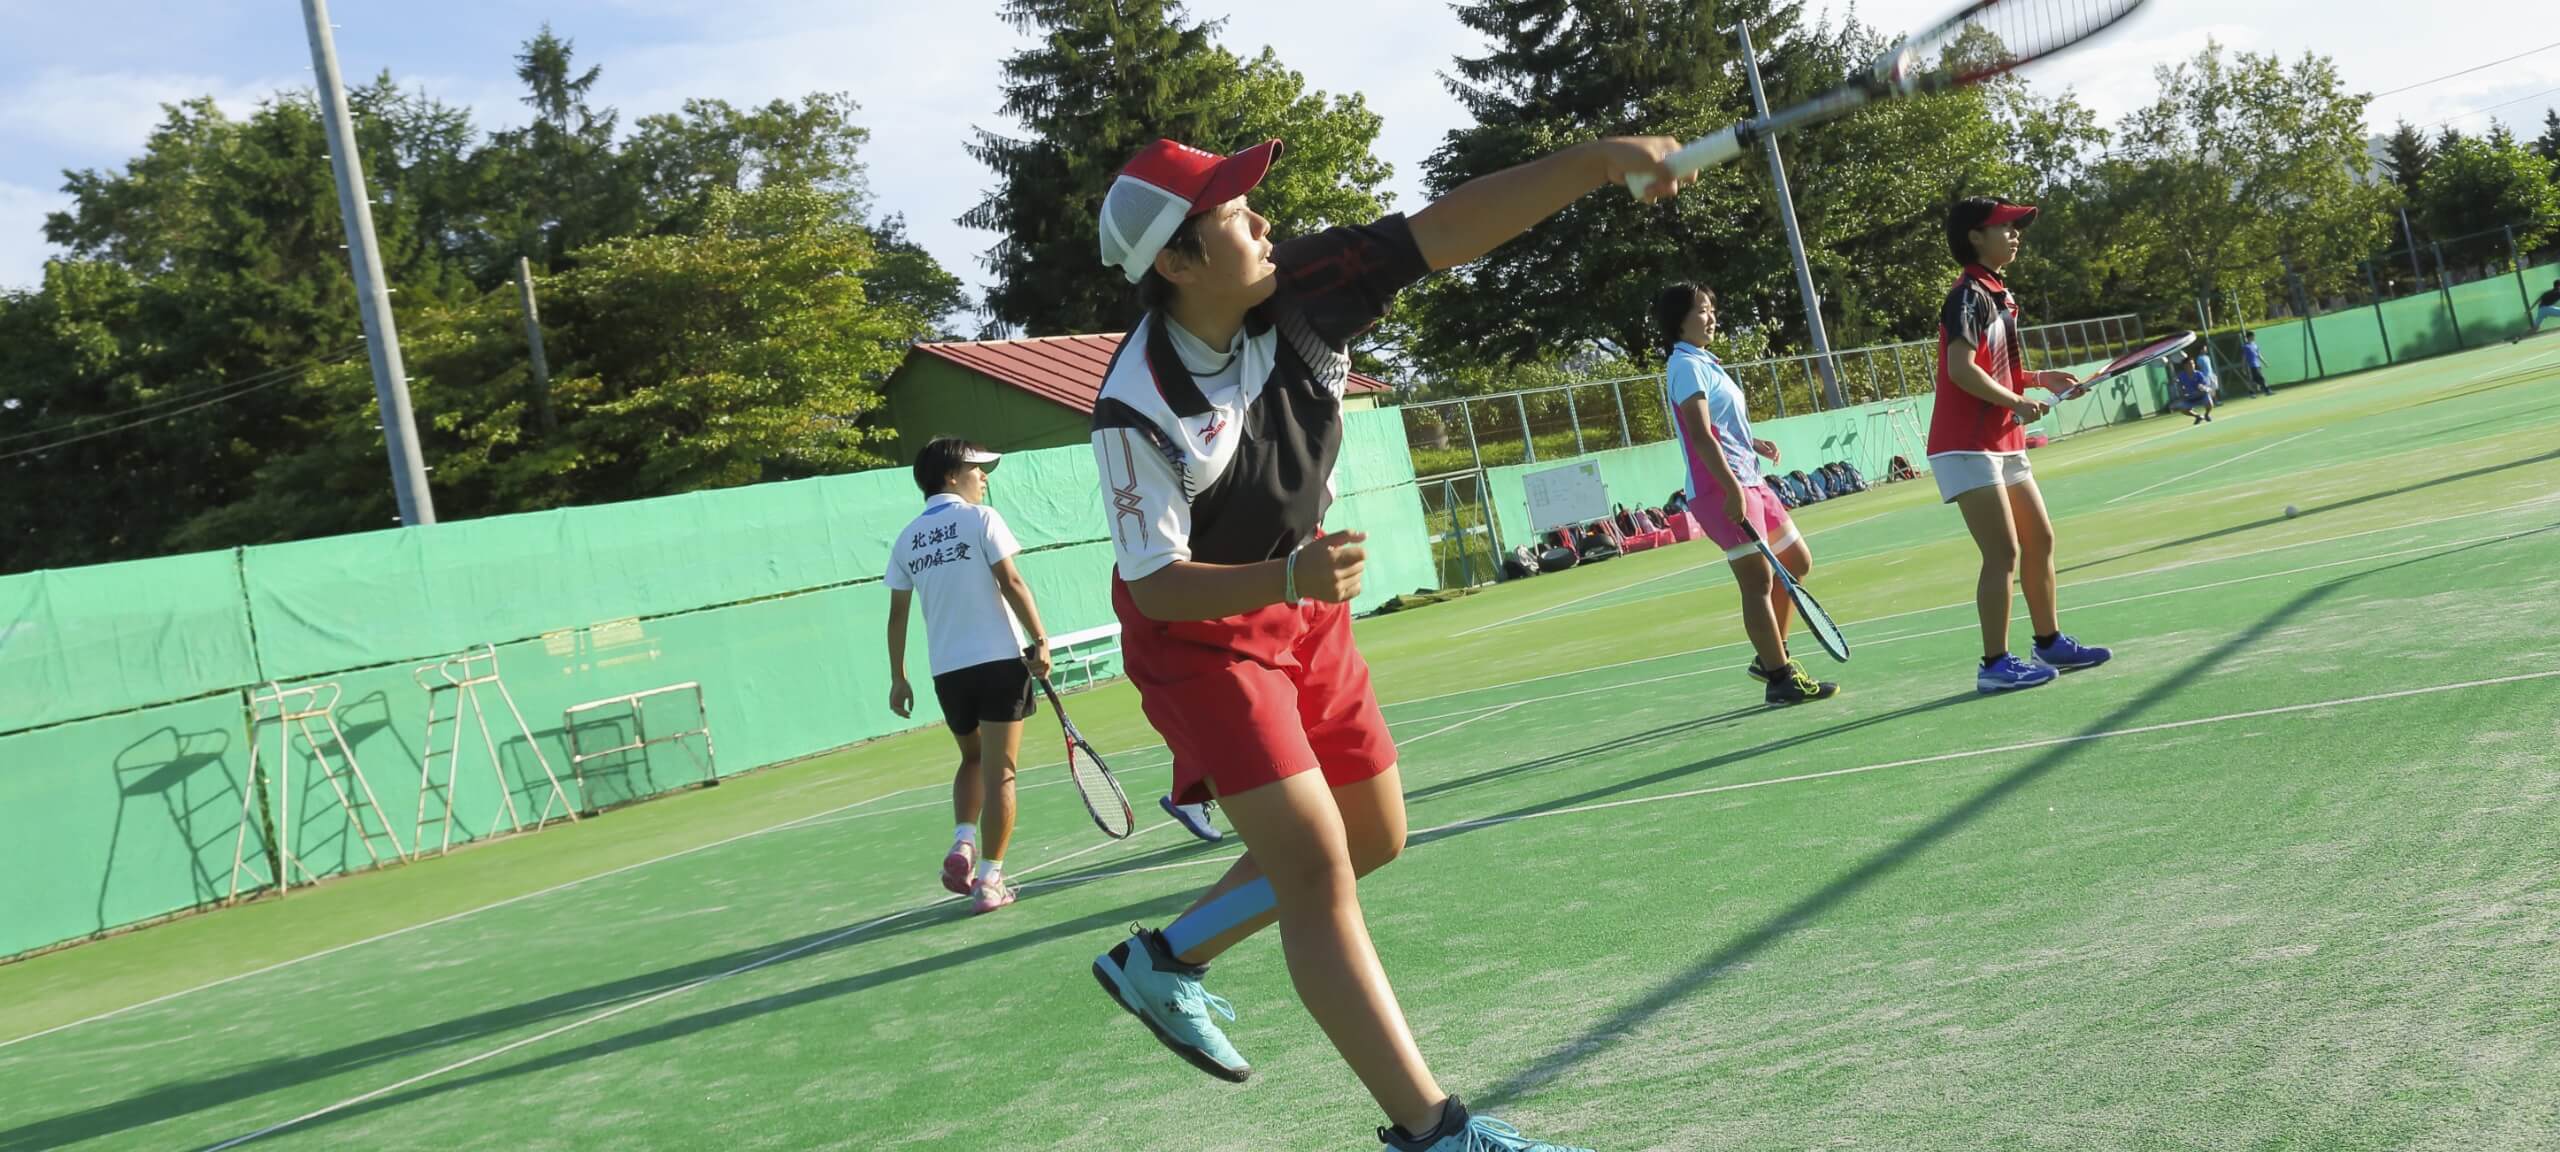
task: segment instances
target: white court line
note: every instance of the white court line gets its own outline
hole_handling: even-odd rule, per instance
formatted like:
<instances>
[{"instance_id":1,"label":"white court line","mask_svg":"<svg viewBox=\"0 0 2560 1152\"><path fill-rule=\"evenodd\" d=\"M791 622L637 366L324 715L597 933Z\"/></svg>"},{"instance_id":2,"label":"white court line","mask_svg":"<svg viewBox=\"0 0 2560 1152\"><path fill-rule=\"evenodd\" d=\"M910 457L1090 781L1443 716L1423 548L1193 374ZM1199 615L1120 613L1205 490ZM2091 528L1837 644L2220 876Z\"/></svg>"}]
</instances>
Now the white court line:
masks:
<instances>
[{"instance_id":1,"label":"white court line","mask_svg":"<svg viewBox=\"0 0 2560 1152\"><path fill-rule=\"evenodd\" d=\"M1400 747L1443 734L1467 723L1532 703L1539 703L1550 697L1464 710L1435 716L1413 717L1390 721L1390 726L1417 724L1463 716L1472 717L1467 721L1418 736L1396 740ZM807 820L802 826L815 827L841 824L867 818L944 807L949 803L946 799L929 802ZM1032 784L1017 784L1016 793L1060 786L1073 782L1065 777ZM1163 764L1152 763L1114 769L1115 775L1171 768L1170 762ZM1158 744L1126 751L1130 755L1144 754L1164 746ZM926 788L937 788L941 785L927 785Z\"/></svg>"},{"instance_id":2,"label":"white court line","mask_svg":"<svg viewBox=\"0 0 2560 1152\"><path fill-rule=\"evenodd\" d=\"M614 1006L534 1036L521 1039L212 1146L205 1152L219 1152L236 1147L452 1072L457 1071L647 1005L657 1003L732 976L745 974L961 900L952 894L903 911L889 914L720 972ZM1130 841L1172 824L1168 821L1142 828L1123 840L1109 841L1070 853L1024 870L1025 875Z\"/></svg>"},{"instance_id":3,"label":"white court line","mask_svg":"<svg viewBox=\"0 0 2560 1152\"><path fill-rule=\"evenodd\" d=\"M1591 593L1516 616L1452 634L1452 640L1536 619L1588 601L1714 566L1724 561L1719 556L1651 577ZM1888 509L1853 520L1803 533L1805 539L1879 518L1904 509Z\"/></svg>"},{"instance_id":4,"label":"white court line","mask_svg":"<svg viewBox=\"0 0 2560 1152\"><path fill-rule=\"evenodd\" d=\"M1770 779L1733 783L1627 799L1448 823L1411 833L1411 851L1453 832L1634 807L1721 794L2140 735L2560 677L2560 670L2542 671L2401 690L1973 749ZM210 1147L206 1152L221 1152L414 1085L733 976L748 973L958 900L955 895L873 920L728 970L601 1011L532 1037L524 1038ZM1220 856L1095 874L1073 879L1087 883L1175 869L1231 863L1236 856ZM1040 865L1049 867L1110 845L1105 843ZM1143 831L1170 826L1166 821Z\"/></svg>"},{"instance_id":5,"label":"white court line","mask_svg":"<svg viewBox=\"0 0 2560 1152\"><path fill-rule=\"evenodd\" d=\"M1605 596L1696 571L1723 561L1719 556L1711 560L1707 560L1622 585L1610 587L1513 617L1457 632L1451 638L1456 639L1530 620Z\"/></svg>"},{"instance_id":6,"label":"white court line","mask_svg":"<svg viewBox=\"0 0 2560 1152\"><path fill-rule=\"evenodd\" d=\"M1486 827L1558 816L1575 815L1785 784L1806 782L1922 765L2005 754L2252 719L2300 713L2493 686L2560 678L2560 670L2542 671L2176 721L1927 756L1766 780L1739 782L1665 794L1447 824L1412 833L1412 839L1450 831Z\"/></svg>"},{"instance_id":7,"label":"white court line","mask_svg":"<svg viewBox=\"0 0 2560 1152\"><path fill-rule=\"evenodd\" d=\"M2485 369L2455 386L2456 389L2496 375L2522 371L2542 362L2560 356L2560 349L2525 359L2521 362Z\"/></svg>"},{"instance_id":8,"label":"white court line","mask_svg":"<svg viewBox=\"0 0 2560 1152\"><path fill-rule=\"evenodd\" d=\"M105 1020L372 943L379 942L576 887L605 878L740 841L809 824L900 795L943 786L928 784L894 791L548 887L210 981L0 1042L0 1049ZM2560 501L2560 493L2552 493L2511 504L2442 516L2428 516L2394 525L2268 547L2230 555L2186 561L2063 585L2071 589L2118 579L2158 574L2199 565L2241 560L2278 552L2457 520L2498 514ZM1560 678L1641 665L1742 646L1748 642L1738 641L1387 703L1392 708L1511 688ZM1971 605L1969 601L1878 616L1849 623L1851 627ZM1614 685L1518 703L1611 691L1690 675L1685 672L1624 685ZM1393 724L1425 722L1504 707L1498 704L1432 716L1389 721ZM1161 745L1125 750L1136 754Z\"/></svg>"},{"instance_id":9,"label":"white court line","mask_svg":"<svg viewBox=\"0 0 2560 1152\"><path fill-rule=\"evenodd\" d=\"M2050 469L2056 471L2088 463L2128 449L2155 442L2185 430L2181 428L2172 428L2109 447L2088 456L2060 461Z\"/></svg>"},{"instance_id":10,"label":"white court line","mask_svg":"<svg viewBox=\"0 0 2560 1152\"><path fill-rule=\"evenodd\" d=\"M833 816L900 794L893 792L653 858L620 866L609 870L479 906L218 979L0 1042L0 1049L131 1012L369 944L382 941L579 886L597 880Z\"/></svg>"},{"instance_id":11,"label":"white court line","mask_svg":"<svg viewBox=\"0 0 2560 1152\"><path fill-rule=\"evenodd\" d=\"M1699 675L1696 671L1684 670L1670 674L1535 697L1489 709L1466 709L1452 712L1412 718L1398 722L1422 723L1468 715L1479 712L1503 712L1515 708L1589 695L1622 692L1628 689ZM1721 648L1747 645L1748 640L1692 651L1705 652ZM1399 741L1400 745L1412 741Z\"/></svg>"},{"instance_id":12,"label":"white court line","mask_svg":"<svg viewBox=\"0 0 2560 1152\"><path fill-rule=\"evenodd\" d=\"M2178 596L2246 583L2398 557L2451 550L2475 544L2490 543L2520 538L2548 529L2530 529L2418 546L2341 560L2331 561L2274 572L2234 578L2181 588L2155 591L2073 606L2075 613L2147 600ZM1969 622L1945 628L1904 633L1861 642L1863 647L1875 647L1894 642L1977 630L1979 622ZM2027 612L2012 616L2012 622L2029 620Z\"/></svg>"},{"instance_id":13,"label":"white court line","mask_svg":"<svg viewBox=\"0 0 2560 1152\"><path fill-rule=\"evenodd\" d=\"M2088 578L2060 586L2068 590L2111 581L2158 575L2193 567L2248 559L2283 551L2513 511L2560 501L2560 491L2504 505L2439 516L2427 516L2381 527L2287 543L2220 556L2208 556L2168 563L2138 570ZM1738 641L1486 686L1385 703L1388 708L1517 686L1539 681L1623 667L1739 646L1744 642ZM1969 600L1881 615L1843 623L1846 628L1972 605Z\"/></svg>"},{"instance_id":14,"label":"white court line","mask_svg":"<svg viewBox=\"0 0 2560 1152\"><path fill-rule=\"evenodd\" d=\"M2270 443L2226 459L2118 496L2105 502L2105 506L2110 506L2168 485L2203 474L2325 430L2315 429Z\"/></svg>"},{"instance_id":15,"label":"white court line","mask_svg":"<svg viewBox=\"0 0 2560 1152\"><path fill-rule=\"evenodd\" d=\"M2087 611L2146 600L2185 595L2218 588L2368 562L2518 538L2544 529L2531 529L2415 546L2272 572L2138 594L2072 606L2074 611ZM1670 674L1521 700L1508 707L1519 707L1586 695L1609 693L1698 675L1686 670ZM1976 620L1949 627L1859 638L1860 648L1873 648L1896 642L1975 630L1980 626ZM1749 647L1747 638L1672 654L1676 656L1700 655L1726 649ZM1968 601L1896 614L1906 616L1973 606ZM1399 722L1422 722L1464 715L1475 709L1409 719ZM1671 656L1646 658L1606 667L1619 667L1671 658ZM1856 625L1894 618L1889 616L1860 621ZM2013 622L2027 620L2026 612L2012 616ZM2530 503L2560 499L2557 495ZM2069 588L2101 582L2095 579Z\"/></svg>"},{"instance_id":16,"label":"white court line","mask_svg":"<svg viewBox=\"0 0 2560 1152\"><path fill-rule=\"evenodd\" d=\"M1522 701L1486 710L1464 719L1416 737L1396 742L1399 748L1450 732L1481 720L1497 716L1534 701Z\"/></svg>"}]
</instances>

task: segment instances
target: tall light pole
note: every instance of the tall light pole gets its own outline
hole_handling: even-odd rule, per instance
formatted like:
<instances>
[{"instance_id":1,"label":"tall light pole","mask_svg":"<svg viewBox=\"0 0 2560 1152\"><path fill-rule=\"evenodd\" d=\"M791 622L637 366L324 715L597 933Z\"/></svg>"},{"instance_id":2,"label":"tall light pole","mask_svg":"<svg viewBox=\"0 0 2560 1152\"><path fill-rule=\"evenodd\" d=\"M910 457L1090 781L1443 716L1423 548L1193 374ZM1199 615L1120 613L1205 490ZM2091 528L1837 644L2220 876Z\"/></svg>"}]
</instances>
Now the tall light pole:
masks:
<instances>
[{"instance_id":1,"label":"tall light pole","mask_svg":"<svg viewBox=\"0 0 2560 1152\"><path fill-rule=\"evenodd\" d=\"M388 289L382 278L381 265L355 134L347 106L324 0L302 0L321 104L361 314L400 519L404 525L433 524L436 518L416 440L414 420Z\"/></svg>"},{"instance_id":2,"label":"tall light pole","mask_svg":"<svg viewBox=\"0 0 2560 1152\"><path fill-rule=\"evenodd\" d=\"M1845 407L1822 316L1819 300L1803 244L1776 134L1762 134L1762 142L1771 172L1782 222L1791 250L1797 284L1804 307L1809 336L1824 385L1824 406L1834 409ZM1769 113L1748 24L1737 26L1756 118L1766 119Z\"/></svg>"}]
</instances>

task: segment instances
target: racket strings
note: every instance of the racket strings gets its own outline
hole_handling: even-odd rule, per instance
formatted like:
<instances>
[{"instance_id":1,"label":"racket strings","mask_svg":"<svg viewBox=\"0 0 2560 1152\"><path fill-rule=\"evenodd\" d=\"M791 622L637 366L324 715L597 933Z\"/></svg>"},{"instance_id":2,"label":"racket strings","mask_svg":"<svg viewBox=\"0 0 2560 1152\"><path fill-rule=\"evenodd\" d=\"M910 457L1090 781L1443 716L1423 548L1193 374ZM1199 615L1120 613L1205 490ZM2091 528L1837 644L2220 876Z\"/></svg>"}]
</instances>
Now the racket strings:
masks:
<instances>
[{"instance_id":1,"label":"racket strings","mask_svg":"<svg viewBox=\"0 0 2560 1152\"><path fill-rule=\"evenodd\" d=\"M2126 17L2145 0L1991 0L1975 5L1948 22L1915 37L1913 45L1922 59L1967 81L2005 72L2084 40Z\"/></svg>"}]
</instances>

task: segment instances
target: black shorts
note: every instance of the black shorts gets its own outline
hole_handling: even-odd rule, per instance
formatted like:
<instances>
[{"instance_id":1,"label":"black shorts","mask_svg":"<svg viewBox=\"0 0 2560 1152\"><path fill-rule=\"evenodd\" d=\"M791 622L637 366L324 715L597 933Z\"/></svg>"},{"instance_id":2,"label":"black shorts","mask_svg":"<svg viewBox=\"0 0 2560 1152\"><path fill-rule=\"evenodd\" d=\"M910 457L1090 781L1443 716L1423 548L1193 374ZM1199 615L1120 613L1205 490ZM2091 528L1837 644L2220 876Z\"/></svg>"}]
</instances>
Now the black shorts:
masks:
<instances>
[{"instance_id":1,"label":"black shorts","mask_svg":"<svg viewBox=\"0 0 2560 1152\"><path fill-rule=\"evenodd\" d=\"M1020 723L1034 712L1033 684L1029 669L1020 659L1005 659L962 668L933 677L934 691L952 733L961 737L976 732L982 723Z\"/></svg>"}]
</instances>

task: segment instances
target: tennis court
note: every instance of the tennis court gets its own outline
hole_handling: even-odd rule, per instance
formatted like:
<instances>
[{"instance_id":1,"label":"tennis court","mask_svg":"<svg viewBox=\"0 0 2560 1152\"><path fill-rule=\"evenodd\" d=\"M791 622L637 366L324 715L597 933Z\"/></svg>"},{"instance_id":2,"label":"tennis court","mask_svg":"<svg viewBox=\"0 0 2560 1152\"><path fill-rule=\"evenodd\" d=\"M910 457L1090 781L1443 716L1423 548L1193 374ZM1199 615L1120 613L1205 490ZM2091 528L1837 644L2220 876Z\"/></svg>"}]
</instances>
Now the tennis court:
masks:
<instances>
[{"instance_id":1,"label":"tennis court","mask_svg":"<svg viewBox=\"0 0 2560 1152\"><path fill-rule=\"evenodd\" d=\"M2560 867L2560 612L2560 349L2528 341L2237 401L2202 428L2172 416L2066 438L2034 458L2061 536L2065 625L2118 658L2043 690L1991 699L1973 693L1972 548L1924 480L1803 509L1817 564L1808 581L1857 647L1837 701L1776 712L1760 708L1722 562L1705 546L1659 550L1360 625L1402 749L1413 831L1405 857L1362 884L1372 932L1442 1082L1481 1110L1596 1148L2532 1148L2560 1127ZM1209 981L1240 1013L1228 1031L1258 1071L1245 1087L1211 1082L1167 1054L1096 990L1086 965L1130 925L1176 913L1236 850L1194 843L1153 810L1168 768L1123 683L1069 700L1142 809L1138 836L1103 842L1053 764L1028 769L1011 869L1027 890L1014 908L976 919L933 876L949 830L947 737L919 732L565 827L0 968L0 1150L139 1148L1333 1148L1378 1122L1293 995L1273 936L1231 952ZM1026 758L1054 759L1054 731L1033 725Z\"/></svg>"}]
</instances>

